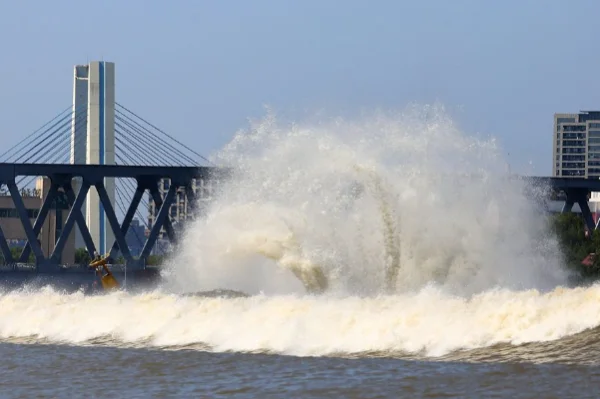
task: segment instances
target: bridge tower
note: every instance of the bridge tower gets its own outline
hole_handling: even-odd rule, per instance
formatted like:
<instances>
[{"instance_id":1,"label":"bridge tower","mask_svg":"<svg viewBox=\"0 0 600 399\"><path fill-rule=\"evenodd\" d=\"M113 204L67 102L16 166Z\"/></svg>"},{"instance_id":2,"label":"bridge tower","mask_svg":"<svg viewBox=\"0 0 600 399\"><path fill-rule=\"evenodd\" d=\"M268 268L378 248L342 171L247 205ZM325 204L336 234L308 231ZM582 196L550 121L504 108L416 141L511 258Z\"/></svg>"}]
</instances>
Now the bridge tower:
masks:
<instances>
[{"instance_id":1,"label":"bridge tower","mask_svg":"<svg viewBox=\"0 0 600 399\"><path fill-rule=\"evenodd\" d=\"M75 65L74 70L73 113L71 127L71 164L115 165L115 67L113 62L95 61L85 65ZM82 207L85 211L86 223L99 253L103 254L108 252L114 240L114 234L109 227L109 223L96 190L90 190ZM104 183L108 195L113 206L115 202L115 185L114 178L105 178ZM83 247L84 243L80 233L77 228L76 247ZM76 124L82 117L86 117L87 124ZM77 192L81 182L74 183Z\"/></svg>"}]
</instances>

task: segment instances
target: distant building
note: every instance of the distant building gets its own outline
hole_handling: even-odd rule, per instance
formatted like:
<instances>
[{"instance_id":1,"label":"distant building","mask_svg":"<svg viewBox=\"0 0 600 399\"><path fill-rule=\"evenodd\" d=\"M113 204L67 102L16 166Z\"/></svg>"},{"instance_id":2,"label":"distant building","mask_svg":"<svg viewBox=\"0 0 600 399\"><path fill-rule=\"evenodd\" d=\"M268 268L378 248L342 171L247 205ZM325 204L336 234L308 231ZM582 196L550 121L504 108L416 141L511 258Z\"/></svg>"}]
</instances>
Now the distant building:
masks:
<instances>
[{"instance_id":1,"label":"distant building","mask_svg":"<svg viewBox=\"0 0 600 399\"><path fill-rule=\"evenodd\" d=\"M6 190L1 190L0 195L0 227L10 247L23 247L27 241L27 237L12 198ZM50 209L38 237L38 241L45 256L50 256L61 233L69 211L63 196L59 195ZM50 181L46 178L39 178L36 183L36 189L22 189L21 196L31 224L33 226L50 188ZM74 264L75 242L75 232L71 231L64 249L61 260L61 264Z\"/></svg>"},{"instance_id":2,"label":"distant building","mask_svg":"<svg viewBox=\"0 0 600 399\"><path fill-rule=\"evenodd\" d=\"M151 252L151 255L164 255L168 253L171 247L171 244L168 238L158 238Z\"/></svg>"},{"instance_id":3,"label":"distant building","mask_svg":"<svg viewBox=\"0 0 600 399\"><path fill-rule=\"evenodd\" d=\"M193 216L190 205L186 196L184 188L179 188L176 194L176 200L171 206L169 210L169 215L175 231L179 231L183 229L187 221ZM214 188L213 185L214 180L193 180L192 187L197 201L196 208L197 215L203 215L207 203L212 197ZM155 206L154 201L149 200L148 224L148 228L151 229L157 217L159 209ZM170 179L166 178L160 180L159 188L160 196L164 199L170 187ZM166 238L166 232L163 226L159 235L159 239ZM157 247L161 246L161 242L157 242Z\"/></svg>"},{"instance_id":4,"label":"distant building","mask_svg":"<svg viewBox=\"0 0 600 399\"><path fill-rule=\"evenodd\" d=\"M555 113L554 118L553 147L553 177L600 179L600 111L582 111L576 114ZM590 209L595 221L598 221L600 213L600 193L591 193L589 203ZM580 213L579 205L575 204L572 211ZM564 199L560 199L560 207L564 203Z\"/></svg>"},{"instance_id":5,"label":"distant building","mask_svg":"<svg viewBox=\"0 0 600 399\"><path fill-rule=\"evenodd\" d=\"M125 237L130 252L132 256L139 256L143 248L146 239L145 234L145 226L140 224L140 221L137 219L133 219Z\"/></svg>"},{"instance_id":6,"label":"distant building","mask_svg":"<svg viewBox=\"0 0 600 399\"><path fill-rule=\"evenodd\" d=\"M554 115L553 150L553 177L580 177L600 179L600 111L583 111L577 114L564 114L558 113Z\"/></svg>"}]
</instances>

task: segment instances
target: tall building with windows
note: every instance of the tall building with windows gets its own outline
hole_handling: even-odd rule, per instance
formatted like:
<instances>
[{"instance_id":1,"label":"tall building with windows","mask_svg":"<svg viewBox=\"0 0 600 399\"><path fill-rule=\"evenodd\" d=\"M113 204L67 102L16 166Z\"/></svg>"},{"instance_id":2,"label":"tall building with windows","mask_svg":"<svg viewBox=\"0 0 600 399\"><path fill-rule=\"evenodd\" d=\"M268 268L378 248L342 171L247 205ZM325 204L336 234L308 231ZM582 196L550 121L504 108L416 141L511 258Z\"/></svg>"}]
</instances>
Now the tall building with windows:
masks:
<instances>
[{"instance_id":1,"label":"tall building with windows","mask_svg":"<svg viewBox=\"0 0 600 399\"><path fill-rule=\"evenodd\" d=\"M596 179L600 179L600 111L582 111L577 114L554 114L553 163L553 177L582 177Z\"/></svg>"}]
</instances>

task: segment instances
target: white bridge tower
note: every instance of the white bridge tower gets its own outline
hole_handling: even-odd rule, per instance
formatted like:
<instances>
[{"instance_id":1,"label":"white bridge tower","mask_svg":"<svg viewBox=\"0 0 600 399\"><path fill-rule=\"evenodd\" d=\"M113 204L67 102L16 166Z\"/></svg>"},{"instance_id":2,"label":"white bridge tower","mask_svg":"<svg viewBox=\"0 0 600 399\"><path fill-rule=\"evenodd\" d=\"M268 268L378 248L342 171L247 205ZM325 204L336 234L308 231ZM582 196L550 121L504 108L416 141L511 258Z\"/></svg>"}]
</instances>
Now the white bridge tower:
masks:
<instances>
[{"instance_id":1,"label":"white bridge tower","mask_svg":"<svg viewBox=\"0 0 600 399\"><path fill-rule=\"evenodd\" d=\"M113 62L95 61L85 65L77 65L74 69L73 113L72 120L71 147L71 164L84 164L115 165L115 139L114 135L115 117L115 67ZM91 187L82 208L85 210L86 222L95 245L100 255L109 252L114 241L114 235L106 217L103 207L95 188ZM104 183L107 192L113 206L115 202L115 185L114 178L105 178ZM76 248L80 248L85 246L78 228L75 241ZM74 184L75 193L79 190L80 182Z\"/></svg>"}]
</instances>

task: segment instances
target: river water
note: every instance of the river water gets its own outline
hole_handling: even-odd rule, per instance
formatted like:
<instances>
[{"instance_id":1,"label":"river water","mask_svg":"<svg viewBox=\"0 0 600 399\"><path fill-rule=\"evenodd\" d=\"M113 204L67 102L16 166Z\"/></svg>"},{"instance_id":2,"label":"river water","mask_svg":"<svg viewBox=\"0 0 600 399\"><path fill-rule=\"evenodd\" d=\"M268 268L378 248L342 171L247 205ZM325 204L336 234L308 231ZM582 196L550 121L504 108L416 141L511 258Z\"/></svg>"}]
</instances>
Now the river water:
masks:
<instances>
[{"instance_id":1,"label":"river water","mask_svg":"<svg viewBox=\"0 0 600 399\"><path fill-rule=\"evenodd\" d=\"M599 368L574 364L480 363L441 361L411 361L389 358L362 358L354 359L319 357L302 358L276 355L210 353L192 350L177 350L128 349L105 347L83 347L47 345L0 344L0 352L4 358L0 376L1 398L75 398L92 397L165 398L170 397L193 398L274 398L291 397L314 398L385 398L408 397L437 398L462 397L563 398L575 397L595 399L600 381Z\"/></svg>"},{"instance_id":2,"label":"river water","mask_svg":"<svg viewBox=\"0 0 600 399\"><path fill-rule=\"evenodd\" d=\"M467 136L439 106L413 107L398 113L377 113L348 120L334 119L288 124L271 114L241 131L212 160L233 170L231 178L209 189L210 202L201 204L205 216L188 225L175 254L163 271L160 286L138 292L126 291L94 296L39 286L0 292L1 397L427 397L597 397L600 318L600 285L573 286L573 273L564 266L562 254L539 202L532 200L538 193L506 175L502 148L493 137Z\"/></svg>"}]
</instances>

